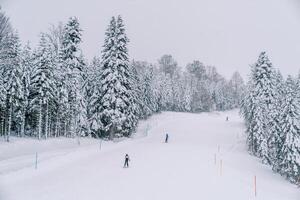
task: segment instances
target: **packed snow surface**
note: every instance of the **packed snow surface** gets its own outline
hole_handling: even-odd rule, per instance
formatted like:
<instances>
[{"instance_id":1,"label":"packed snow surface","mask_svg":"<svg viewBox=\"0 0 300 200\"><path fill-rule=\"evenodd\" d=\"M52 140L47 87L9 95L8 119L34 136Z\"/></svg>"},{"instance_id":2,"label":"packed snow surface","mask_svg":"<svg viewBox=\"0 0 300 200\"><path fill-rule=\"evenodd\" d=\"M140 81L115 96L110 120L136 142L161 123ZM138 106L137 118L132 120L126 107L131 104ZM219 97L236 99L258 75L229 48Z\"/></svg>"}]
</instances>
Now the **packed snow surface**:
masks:
<instances>
[{"instance_id":1,"label":"packed snow surface","mask_svg":"<svg viewBox=\"0 0 300 200\"><path fill-rule=\"evenodd\" d=\"M155 115L148 120L140 122L137 132L132 139L110 142L93 139L80 139L80 146L77 139L65 138L58 138L39 141L32 139L23 139L13 138L11 143L0 142L0 200L9 200L109 200L129 199L134 200L184 200L202 199L217 200L223 199L238 200L244 199L271 200L300 200L300 189L288 182L278 175L273 173L271 169L263 164L256 158L249 155L246 150L243 122L236 111L197 114L168 112ZM129 168L123 168L124 157L127 152L130 158ZM169 133L169 143L164 143L165 133ZM256 175L257 185L257 194L255 197L254 180ZM36 152L38 152L38 162L37 169L35 169L35 160ZM228 115L230 121L225 121Z\"/></svg>"}]
</instances>

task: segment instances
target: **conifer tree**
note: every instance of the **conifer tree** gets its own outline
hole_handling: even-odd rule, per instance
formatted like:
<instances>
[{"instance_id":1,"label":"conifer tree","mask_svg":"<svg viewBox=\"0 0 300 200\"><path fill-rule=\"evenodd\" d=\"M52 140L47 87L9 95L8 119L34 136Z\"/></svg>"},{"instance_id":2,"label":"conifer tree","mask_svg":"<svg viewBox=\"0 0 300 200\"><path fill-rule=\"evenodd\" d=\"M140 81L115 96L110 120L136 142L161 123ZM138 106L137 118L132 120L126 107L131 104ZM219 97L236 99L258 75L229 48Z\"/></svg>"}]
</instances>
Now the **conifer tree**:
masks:
<instances>
[{"instance_id":1,"label":"conifer tree","mask_svg":"<svg viewBox=\"0 0 300 200\"><path fill-rule=\"evenodd\" d=\"M91 136L93 132L93 137L97 137L100 136L94 133L100 128L96 126L99 124L98 123L97 116L96 116L99 105L98 99L101 94L98 88L100 88L98 79L100 72L100 62L99 58L95 57L94 57L91 63L85 67L83 72L84 74L84 78L83 93L85 97L86 103L86 109L87 125L86 123L87 129L87 135Z\"/></svg>"},{"instance_id":2,"label":"conifer tree","mask_svg":"<svg viewBox=\"0 0 300 200\"><path fill-rule=\"evenodd\" d=\"M246 127L247 139L246 141L248 146L248 151L252 154L256 156L258 147L257 140L255 137L256 136L253 130L253 125L254 111L255 107L253 94L251 82L249 81L247 85L245 95L241 103L241 111L240 111L244 118Z\"/></svg>"},{"instance_id":3,"label":"conifer tree","mask_svg":"<svg viewBox=\"0 0 300 200\"><path fill-rule=\"evenodd\" d=\"M100 101L100 117L103 127L102 131L112 139L118 136L129 136L135 128L137 124L136 108L137 109L136 99L134 99L134 91L133 84L130 77L131 73L129 65L127 45L128 41L129 41L125 33L125 28L121 17L119 15L116 21L115 17L112 17L110 24L105 34L105 41L104 48L102 52L102 69L100 77L102 95Z\"/></svg>"},{"instance_id":4,"label":"conifer tree","mask_svg":"<svg viewBox=\"0 0 300 200\"><path fill-rule=\"evenodd\" d=\"M89 102L88 112L89 128L93 134L97 137L101 138L101 131L103 128L100 115L100 110L101 104L100 102L102 94L101 89L100 74L101 76L101 63L99 58L98 57L94 57L92 62L91 65L91 71L92 75L88 78L87 86L87 90L86 90L88 98L89 98L88 102Z\"/></svg>"},{"instance_id":5,"label":"conifer tree","mask_svg":"<svg viewBox=\"0 0 300 200\"><path fill-rule=\"evenodd\" d=\"M5 117L5 121L6 126L5 130L6 136L6 141L10 142L9 141L11 133L12 125L14 118L18 113L22 105L23 95L23 91L21 79L20 55L20 45L19 40L17 34L14 33L7 36L3 42L1 51L0 56L1 54L1 64L3 68L3 83L6 95L5 100L6 101L5 106L6 110Z\"/></svg>"},{"instance_id":6,"label":"conifer tree","mask_svg":"<svg viewBox=\"0 0 300 200\"><path fill-rule=\"evenodd\" d=\"M273 82L276 87L276 96L272 113L272 126L269 127L270 129L269 148L269 152L272 164L272 169L275 171L279 171L279 167L280 153L284 140L284 133L282 129L282 122L283 100L285 89L284 91L285 86L283 78L280 72L276 70Z\"/></svg>"},{"instance_id":7,"label":"conifer tree","mask_svg":"<svg viewBox=\"0 0 300 200\"><path fill-rule=\"evenodd\" d=\"M256 132L259 138L258 142L261 149L259 151L259 156L262 157L264 163L272 164L272 151L267 146L267 153L264 148L265 143L269 146L270 139L272 134L275 134L270 132L270 127L274 126L275 123L274 118L275 115L273 111L274 111L276 100L275 98L276 94L276 88L274 84L274 74L275 76L274 70L272 64L269 59L265 52L262 52L259 56L258 61L254 65L252 69L252 81L253 87L254 97L256 101L256 107L260 106L259 112L256 113L262 118L264 123L260 123L261 127L256 130L260 130L263 132Z\"/></svg>"},{"instance_id":8,"label":"conifer tree","mask_svg":"<svg viewBox=\"0 0 300 200\"><path fill-rule=\"evenodd\" d=\"M62 45L60 55L61 63L61 67L64 73L63 76L66 82L66 86L61 86L67 90L68 108L67 115L65 121L65 129L68 129L70 135L75 136L80 128L80 113L82 113L84 109L81 99L82 95L82 91L81 88L83 81L81 74L83 63L81 57L81 52L80 47L82 31L79 25L78 19L75 17L71 17L65 26L64 33L62 40Z\"/></svg>"},{"instance_id":9,"label":"conifer tree","mask_svg":"<svg viewBox=\"0 0 300 200\"><path fill-rule=\"evenodd\" d=\"M153 70L151 69L148 71L147 71L142 82L142 98L143 110L143 114L146 118L150 116L154 112L158 109L156 109L155 101L152 88Z\"/></svg>"},{"instance_id":10,"label":"conifer tree","mask_svg":"<svg viewBox=\"0 0 300 200\"><path fill-rule=\"evenodd\" d=\"M21 116L21 126L20 135L23 136L25 135L26 115L29 114L30 106L30 96L31 84L34 68L34 59L32 53L31 46L30 48L29 43L27 43L23 49L22 51L21 58L21 66L22 74L21 78L23 90L23 102L21 110L22 115Z\"/></svg>"},{"instance_id":11,"label":"conifer tree","mask_svg":"<svg viewBox=\"0 0 300 200\"><path fill-rule=\"evenodd\" d=\"M283 108L282 117L282 130L285 135L284 138L284 142L280 153L279 162L280 162L279 167L281 173L294 183L299 183L300 171L300 134L299 136L300 128L300 110L296 92L296 84L290 75L286 82L286 90L284 94Z\"/></svg>"},{"instance_id":12,"label":"conifer tree","mask_svg":"<svg viewBox=\"0 0 300 200\"><path fill-rule=\"evenodd\" d=\"M148 113L151 113L147 106L144 102L143 100L144 100L143 86L144 82L142 81L141 80L142 76L139 76L138 72L136 68L136 65L140 65L134 62L131 64L130 65L132 73L132 77L133 89L133 93L135 100L136 98L136 103L138 108L137 111L138 111L137 115L139 119L144 119L148 117L149 116Z\"/></svg>"},{"instance_id":13,"label":"conifer tree","mask_svg":"<svg viewBox=\"0 0 300 200\"><path fill-rule=\"evenodd\" d=\"M32 100L38 111L38 139L41 139L42 135L46 138L48 137L49 113L49 107L55 98L55 88L52 62L50 49L47 41L44 34L41 35L39 46L36 57L36 63L37 67L33 73L32 79L31 83L33 88L33 98Z\"/></svg>"}]
</instances>

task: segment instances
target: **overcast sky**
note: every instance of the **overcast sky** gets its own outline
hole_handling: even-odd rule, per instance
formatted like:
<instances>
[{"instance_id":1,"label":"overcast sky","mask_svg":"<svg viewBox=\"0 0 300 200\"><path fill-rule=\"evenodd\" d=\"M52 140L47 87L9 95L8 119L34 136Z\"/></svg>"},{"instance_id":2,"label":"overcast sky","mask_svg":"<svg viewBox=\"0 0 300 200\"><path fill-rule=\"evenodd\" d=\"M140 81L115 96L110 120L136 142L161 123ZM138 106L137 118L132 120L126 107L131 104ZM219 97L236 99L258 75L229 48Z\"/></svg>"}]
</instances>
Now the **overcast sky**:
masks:
<instances>
[{"instance_id":1,"label":"overcast sky","mask_svg":"<svg viewBox=\"0 0 300 200\"><path fill-rule=\"evenodd\" d=\"M0 4L10 18L13 25L18 31L23 42L29 40L35 45L38 40L39 33L48 29L51 24L56 24L60 21L64 22L71 16L77 16L84 31L82 48L86 57L90 59L95 55L100 55L101 48L104 38L104 32L109 22L111 16L121 14L124 19L130 41L129 51L131 59L155 62L164 54L171 54L178 62L181 67L196 59L208 65L213 65L217 67L218 71L228 77L237 69L244 77L249 71L249 65L255 62L260 51L266 50L275 67L280 68L283 73L297 74L300 68L300 0L173 0L61 0L0 0Z\"/></svg>"}]
</instances>

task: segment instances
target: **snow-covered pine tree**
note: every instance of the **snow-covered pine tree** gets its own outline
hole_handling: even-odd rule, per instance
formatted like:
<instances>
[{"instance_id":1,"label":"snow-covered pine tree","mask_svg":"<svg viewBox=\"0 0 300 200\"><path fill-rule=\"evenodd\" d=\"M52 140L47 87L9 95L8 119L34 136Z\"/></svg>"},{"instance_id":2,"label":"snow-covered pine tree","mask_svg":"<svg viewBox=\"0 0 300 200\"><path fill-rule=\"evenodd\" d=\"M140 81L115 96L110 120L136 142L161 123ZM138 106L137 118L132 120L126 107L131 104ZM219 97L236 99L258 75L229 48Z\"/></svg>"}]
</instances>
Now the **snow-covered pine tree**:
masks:
<instances>
[{"instance_id":1,"label":"snow-covered pine tree","mask_svg":"<svg viewBox=\"0 0 300 200\"><path fill-rule=\"evenodd\" d=\"M145 119L146 117L144 110L145 109L143 101L143 97L142 86L143 83L142 78L143 76L141 75L139 69L140 71L143 67L143 64L145 64L141 62L137 62L133 60L130 64L130 66L132 74L132 80L134 92L134 95L137 100L138 111L138 118L141 119Z\"/></svg>"},{"instance_id":2,"label":"snow-covered pine tree","mask_svg":"<svg viewBox=\"0 0 300 200\"><path fill-rule=\"evenodd\" d=\"M284 96L285 88L285 84L282 76L280 72L276 70L273 81L276 88L276 96L274 104L274 109L272 113L273 120L272 125L270 128L270 132L271 134L269 140L269 152L270 156L272 159L272 169L275 171L280 171L279 167L280 153L284 140L284 133L282 129L282 111L283 107L282 107Z\"/></svg>"},{"instance_id":3,"label":"snow-covered pine tree","mask_svg":"<svg viewBox=\"0 0 300 200\"><path fill-rule=\"evenodd\" d=\"M93 135L93 136L101 138L101 131L103 128L100 115L100 110L101 102L100 104L102 94L101 89L100 74L101 76L101 63L100 58L96 57L94 57L91 64L90 71L87 73L91 75L89 75L86 83L86 93L88 97L88 111L87 113L88 117L89 129Z\"/></svg>"},{"instance_id":4,"label":"snow-covered pine tree","mask_svg":"<svg viewBox=\"0 0 300 200\"><path fill-rule=\"evenodd\" d=\"M97 102L98 97L100 94L95 88L98 83L97 81L97 77L99 77L100 62L98 58L94 57L91 64L86 65L83 69L83 78L84 82L83 87L83 93L85 98L86 108L86 121L87 119L86 128L86 135L91 136L92 136L93 125L93 124L98 123L96 119L98 119L93 115L98 112L95 111L98 109L93 106L97 107L98 103L93 101L96 100Z\"/></svg>"},{"instance_id":5,"label":"snow-covered pine tree","mask_svg":"<svg viewBox=\"0 0 300 200\"><path fill-rule=\"evenodd\" d=\"M268 150L267 141L265 138L264 126L265 122L264 121L265 119L263 111L263 104L262 104L260 99L256 96L255 95L254 86L252 82L252 80L250 80L247 85L247 92L246 92L241 104L241 112L245 120L246 127L247 139L248 151L252 154L256 156L262 157L267 154Z\"/></svg>"},{"instance_id":6,"label":"snow-covered pine tree","mask_svg":"<svg viewBox=\"0 0 300 200\"><path fill-rule=\"evenodd\" d=\"M23 90L21 78L20 55L20 45L18 36L15 32L6 36L2 43L1 51L0 56L1 54L1 67L3 71L3 83L6 95L5 100L6 101L5 106L6 111L5 116L5 122L6 126L5 130L6 136L6 141L10 142L9 141L12 129L12 124L14 119L19 113L21 106L22 108L23 94Z\"/></svg>"},{"instance_id":7,"label":"snow-covered pine tree","mask_svg":"<svg viewBox=\"0 0 300 200\"><path fill-rule=\"evenodd\" d=\"M81 54L79 58L80 70L81 68L79 76L77 77L78 81L78 84L77 89L80 91L77 91L77 100L78 104L77 108L78 108L76 124L77 124L77 128L76 133L78 133L78 136L84 136L86 133L88 129L87 114L87 99L85 95L84 97L85 85L85 71L86 71L88 67L87 63L84 58L83 54Z\"/></svg>"},{"instance_id":8,"label":"snow-covered pine tree","mask_svg":"<svg viewBox=\"0 0 300 200\"><path fill-rule=\"evenodd\" d=\"M7 39L8 35L12 33L12 28L9 19L5 14L0 7L0 59L0 108L0 135L4 136L5 134L5 126L6 112L5 101L6 97L6 93L4 85L4 68L5 60L6 54L7 46L7 41L4 40Z\"/></svg>"},{"instance_id":9,"label":"snow-covered pine tree","mask_svg":"<svg viewBox=\"0 0 300 200\"><path fill-rule=\"evenodd\" d=\"M254 105L255 100L253 94L253 90L252 86L251 81L249 81L246 87L246 91L244 97L241 102L241 113L244 118L246 127L247 138L246 143L247 141L248 150L251 154L256 155L257 155L258 151L258 145L256 135L253 129L253 122L255 107L255 103Z\"/></svg>"},{"instance_id":10,"label":"snow-covered pine tree","mask_svg":"<svg viewBox=\"0 0 300 200\"><path fill-rule=\"evenodd\" d=\"M51 113L51 117L50 121L51 123L49 129L52 133L51 134L56 137L60 135L66 135L66 130L67 124L66 126L67 120L68 112L68 94L66 80L67 74L65 69L60 55L64 36L64 32L65 28L64 24L60 22L57 26L52 25L47 33L44 34L49 44L50 48L52 63L54 71L55 95L55 106L51 106L49 112Z\"/></svg>"},{"instance_id":11,"label":"snow-covered pine tree","mask_svg":"<svg viewBox=\"0 0 300 200\"><path fill-rule=\"evenodd\" d=\"M55 136L67 136L69 117L69 113L68 94L67 85L65 81L64 81L66 76L65 75L61 68L57 71L61 72L58 74L56 74L56 87L57 107L56 120Z\"/></svg>"},{"instance_id":12,"label":"snow-covered pine tree","mask_svg":"<svg viewBox=\"0 0 300 200\"><path fill-rule=\"evenodd\" d=\"M80 116L84 109L86 109L82 106L81 99L83 90L81 88L83 82L81 74L82 68L81 50L79 46L81 42L81 33L82 31L79 25L78 19L75 17L71 17L65 26L60 55L60 57L62 68L65 74L64 79L65 77L68 100L68 114L67 119L64 119L65 123L65 129L68 129L69 135L73 136L77 135L80 128L79 124Z\"/></svg>"},{"instance_id":13,"label":"snow-covered pine tree","mask_svg":"<svg viewBox=\"0 0 300 200\"><path fill-rule=\"evenodd\" d=\"M134 90L130 75L131 75L128 58L128 52L127 47L128 39L125 33L125 28L121 16L118 16L116 21L115 17L112 17L110 24L105 34L104 48L102 52L102 69L100 77L102 95L100 101L100 118L103 125L103 133L111 139L120 136L129 136L134 131L137 124L138 118L136 115L137 104L133 94Z\"/></svg>"},{"instance_id":14,"label":"snow-covered pine tree","mask_svg":"<svg viewBox=\"0 0 300 200\"><path fill-rule=\"evenodd\" d=\"M30 95L32 74L34 67L34 60L31 48L28 42L24 47L21 54L21 65L22 75L21 80L22 82L24 95L23 100L21 115L21 126L20 135L23 136L25 135L26 117L26 116L29 112L30 108Z\"/></svg>"},{"instance_id":15,"label":"snow-covered pine tree","mask_svg":"<svg viewBox=\"0 0 300 200\"><path fill-rule=\"evenodd\" d=\"M273 66L265 52L262 52L259 56L258 61L254 65L252 69L252 81L254 93L255 103L255 109L258 109L257 113L263 119L262 123L256 124L263 126L256 129L263 131L255 133L259 139L258 140L260 149L258 155L262 158L264 163L271 164L273 159L272 156L272 151L269 147L267 152L265 152L264 146L267 142L267 146L269 146L269 142L272 134L270 127L272 127L275 123L274 118L275 114L274 112L276 100L275 95L276 97L276 88L274 84L275 75ZM259 110L257 107L260 106Z\"/></svg>"},{"instance_id":16,"label":"snow-covered pine tree","mask_svg":"<svg viewBox=\"0 0 300 200\"><path fill-rule=\"evenodd\" d=\"M33 73L32 77L31 84L33 88L32 99L32 104L34 104L38 114L38 133L37 135L39 140L43 135L46 139L49 135L48 131L49 119L49 107L53 102L55 98L55 89L54 76L53 72L54 72L51 56L51 50L47 41L44 34L42 32L41 36L38 49L35 56L36 60L36 68Z\"/></svg>"},{"instance_id":17,"label":"snow-covered pine tree","mask_svg":"<svg viewBox=\"0 0 300 200\"><path fill-rule=\"evenodd\" d=\"M136 101L138 107L137 111L138 111L137 115L139 119L144 119L151 114L148 115L148 113L152 113L153 112L149 110L146 104L144 104L143 83L145 82L141 81L142 76L139 75L138 72L137 66L142 63L133 61L130 65L131 70L130 70L132 73L131 77L133 85L133 94Z\"/></svg>"},{"instance_id":18,"label":"snow-covered pine tree","mask_svg":"<svg viewBox=\"0 0 300 200\"><path fill-rule=\"evenodd\" d=\"M152 69L149 65L148 67L149 67L145 72L141 85L142 85L142 104L143 104L142 108L143 115L146 118L152 115L157 109L156 100L154 95L152 85L153 87L153 82L152 84L153 78L153 67Z\"/></svg>"},{"instance_id":19,"label":"snow-covered pine tree","mask_svg":"<svg viewBox=\"0 0 300 200\"><path fill-rule=\"evenodd\" d=\"M286 83L286 89L284 95L283 107L282 116L282 130L284 134L284 142L280 153L279 160L279 165L280 173L287 177L291 182L296 183L300 183L300 133L300 109L296 91L296 84L292 77L288 76Z\"/></svg>"},{"instance_id":20,"label":"snow-covered pine tree","mask_svg":"<svg viewBox=\"0 0 300 200\"><path fill-rule=\"evenodd\" d=\"M266 120L264 113L264 106L258 98L256 97L254 100L253 117L251 123L251 136L252 134L251 142L253 142L254 143L250 145L252 146L250 147L255 148L251 151L255 153L253 154L262 158L262 159L264 163L269 163L268 150L268 139L267 141L268 136L267 136L265 128Z\"/></svg>"}]
</instances>

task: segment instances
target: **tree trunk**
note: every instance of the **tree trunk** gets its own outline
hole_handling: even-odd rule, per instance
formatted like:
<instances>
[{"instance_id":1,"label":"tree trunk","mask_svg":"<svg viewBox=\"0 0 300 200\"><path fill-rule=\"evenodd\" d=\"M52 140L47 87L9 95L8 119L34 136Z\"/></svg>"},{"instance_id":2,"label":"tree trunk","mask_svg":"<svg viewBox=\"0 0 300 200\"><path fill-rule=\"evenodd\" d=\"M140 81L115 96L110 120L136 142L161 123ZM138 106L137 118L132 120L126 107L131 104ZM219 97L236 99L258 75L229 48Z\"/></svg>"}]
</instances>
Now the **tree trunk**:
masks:
<instances>
[{"instance_id":1,"label":"tree trunk","mask_svg":"<svg viewBox=\"0 0 300 200\"><path fill-rule=\"evenodd\" d=\"M23 109L23 111L21 119L21 127L20 130L21 128L20 133L21 137L24 137L25 133L25 109Z\"/></svg>"},{"instance_id":2,"label":"tree trunk","mask_svg":"<svg viewBox=\"0 0 300 200\"><path fill-rule=\"evenodd\" d=\"M48 118L49 120L48 113L48 101L47 99L46 105L46 109L45 124L45 139L49 138L48 137Z\"/></svg>"},{"instance_id":3,"label":"tree trunk","mask_svg":"<svg viewBox=\"0 0 300 200\"><path fill-rule=\"evenodd\" d=\"M39 114L39 118L38 133L38 139L40 140L41 139L42 125L42 101L40 98L40 105Z\"/></svg>"},{"instance_id":4,"label":"tree trunk","mask_svg":"<svg viewBox=\"0 0 300 200\"><path fill-rule=\"evenodd\" d=\"M7 139L7 142L11 141L10 140L11 131L12 119L12 113L13 107L14 106L10 105L10 109L9 113L8 124Z\"/></svg>"},{"instance_id":5,"label":"tree trunk","mask_svg":"<svg viewBox=\"0 0 300 200\"><path fill-rule=\"evenodd\" d=\"M60 121L57 113L56 119L57 117L55 125L55 137L58 137L58 132Z\"/></svg>"},{"instance_id":6,"label":"tree trunk","mask_svg":"<svg viewBox=\"0 0 300 200\"><path fill-rule=\"evenodd\" d=\"M67 123L65 119L64 126L64 135L63 133L64 137L66 137L67 127Z\"/></svg>"},{"instance_id":7,"label":"tree trunk","mask_svg":"<svg viewBox=\"0 0 300 200\"><path fill-rule=\"evenodd\" d=\"M111 129L110 127L109 138L111 140L115 139L114 138L115 130L115 125L112 125Z\"/></svg>"},{"instance_id":8,"label":"tree trunk","mask_svg":"<svg viewBox=\"0 0 300 200\"><path fill-rule=\"evenodd\" d=\"M1 116L1 125L0 123L1 129L1 136L4 136L4 128L3 130L4 126L4 118L3 117L5 116Z\"/></svg>"}]
</instances>

